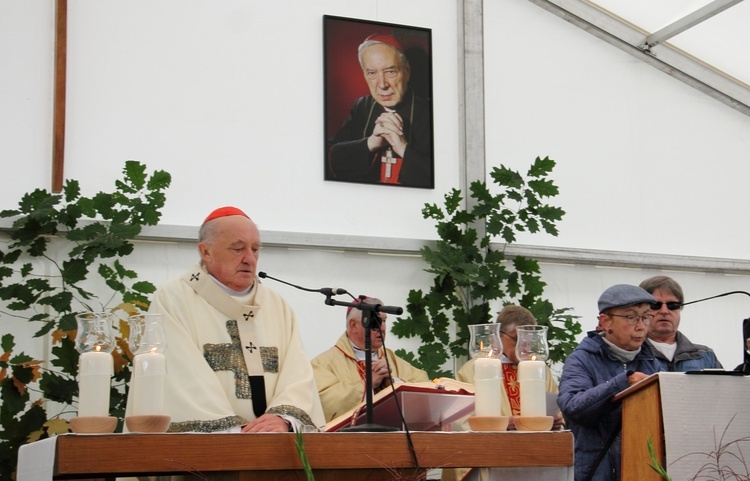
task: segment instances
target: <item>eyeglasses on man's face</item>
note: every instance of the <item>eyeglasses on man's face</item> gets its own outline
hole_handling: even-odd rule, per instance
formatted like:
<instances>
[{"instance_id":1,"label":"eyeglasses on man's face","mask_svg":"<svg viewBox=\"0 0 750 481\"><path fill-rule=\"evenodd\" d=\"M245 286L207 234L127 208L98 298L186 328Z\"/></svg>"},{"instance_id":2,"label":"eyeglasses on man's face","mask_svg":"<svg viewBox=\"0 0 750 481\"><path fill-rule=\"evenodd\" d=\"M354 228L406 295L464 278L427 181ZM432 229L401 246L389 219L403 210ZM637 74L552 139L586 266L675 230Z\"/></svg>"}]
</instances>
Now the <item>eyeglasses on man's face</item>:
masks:
<instances>
[{"instance_id":1,"label":"eyeglasses on man's face","mask_svg":"<svg viewBox=\"0 0 750 481\"><path fill-rule=\"evenodd\" d=\"M627 323L632 326L636 325L639 320L643 322L644 326L649 326L650 323L654 316L654 315L650 314L646 314L638 316L632 315L608 314L612 317L618 317L626 319Z\"/></svg>"},{"instance_id":2,"label":"eyeglasses on man's face","mask_svg":"<svg viewBox=\"0 0 750 481\"><path fill-rule=\"evenodd\" d=\"M655 310L660 310L662 306L662 305L666 305L667 309L671 311L678 310L683 305L679 302L675 301L671 301L669 302L658 302L650 303L650 309Z\"/></svg>"}]
</instances>

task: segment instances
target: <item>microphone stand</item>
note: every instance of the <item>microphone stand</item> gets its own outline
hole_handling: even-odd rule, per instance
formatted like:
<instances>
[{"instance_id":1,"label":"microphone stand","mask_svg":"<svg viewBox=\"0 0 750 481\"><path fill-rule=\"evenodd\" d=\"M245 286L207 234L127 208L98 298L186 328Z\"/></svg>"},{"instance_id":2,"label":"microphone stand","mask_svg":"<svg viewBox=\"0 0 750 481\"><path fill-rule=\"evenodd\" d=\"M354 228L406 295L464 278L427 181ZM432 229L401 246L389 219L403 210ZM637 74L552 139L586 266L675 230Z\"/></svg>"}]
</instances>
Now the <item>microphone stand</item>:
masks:
<instances>
[{"instance_id":1,"label":"microphone stand","mask_svg":"<svg viewBox=\"0 0 750 481\"><path fill-rule=\"evenodd\" d=\"M390 431L397 431L397 428L375 424L373 418L373 401L371 335L371 326L380 327L381 319L378 313L383 312L387 314L401 315L404 310L400 307L365 303L366 296L360 294L358 302L344 302L333 300L332 296L345 293L354 298L349 292L344 289L323 288L319 289L311 289L300 286L269 276L264 272L259 272L258 277L263 279L268 278L291 286L304 291L322 293L326 296L325 304L331 306L344 306L359 309L362 313L362 324L365 330L365 364L366 424L340 429L344 431L377 432Z\"/></svg>"},{"instance_id":2,"label":"microphone stand","mask_svg":"<svg viewBox=\"0 0 750 481\"><path fill-rule=\"evenodd\" d=\"M373 402L372 359L372 352L371 331L372 327L380 328L381 322L379 312L391 313L398 315L402 313L403 309L399 307L382 306L378 304L368 304L364 302L365 296L360 296L360 301L355 303L347 303L333 300L330 296L326 295L325 304L333 306L337 305L344 306L349 306L362 311L362 325L364 329L365 341L365 396L366 418L365 424L356 425L340 429L340 431L357 432L381 432L398 431L398 428L378 424L374 423Z\"/></svg>"}]
</instances>

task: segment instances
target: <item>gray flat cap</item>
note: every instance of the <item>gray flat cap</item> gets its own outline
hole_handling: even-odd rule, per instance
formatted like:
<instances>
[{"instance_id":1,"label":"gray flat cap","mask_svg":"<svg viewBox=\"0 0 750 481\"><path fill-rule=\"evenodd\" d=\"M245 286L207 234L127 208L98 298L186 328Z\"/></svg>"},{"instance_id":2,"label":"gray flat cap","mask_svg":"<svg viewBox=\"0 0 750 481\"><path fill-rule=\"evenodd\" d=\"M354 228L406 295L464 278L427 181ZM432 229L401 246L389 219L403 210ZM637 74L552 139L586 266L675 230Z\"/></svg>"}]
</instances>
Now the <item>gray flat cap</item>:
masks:
<instances>
[{"instance_id":1,"label":"gray flat cap","mask_svg":"<svg viewBox=\"0 0 750 481\"><path fill-rule=\"evenodd\" d=\"M601 313L609 309L619 307L624 307L644 303L651 303L656 302L655 298L645 290L638 286L625 284L619 284L611 287L604 291L599 298L598 303L599 312Z\"/></svg>"}]
</instances>

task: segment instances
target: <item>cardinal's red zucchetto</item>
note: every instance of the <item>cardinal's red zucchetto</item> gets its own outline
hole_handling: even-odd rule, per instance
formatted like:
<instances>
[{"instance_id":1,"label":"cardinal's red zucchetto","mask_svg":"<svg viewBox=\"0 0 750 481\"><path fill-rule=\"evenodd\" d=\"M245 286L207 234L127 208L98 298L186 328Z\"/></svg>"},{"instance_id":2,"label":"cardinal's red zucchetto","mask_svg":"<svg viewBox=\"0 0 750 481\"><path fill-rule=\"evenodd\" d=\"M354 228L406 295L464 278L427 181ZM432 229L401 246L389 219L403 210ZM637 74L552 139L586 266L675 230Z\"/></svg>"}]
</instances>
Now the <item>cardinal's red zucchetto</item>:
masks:
<instances>
[{"instance_id":1,"label":"cardinal's red zucchetto","mask_svg":"<svg viewBox=\"0 0 750 481\"><path fill-rule=\"evenodd\" d=\"M243 211L235 207L229 206L225 206L216 209L209 214L205 219L203 223L222 217L224 217L236 215L240 215L249 218Z\"/></svg>"}]
</instances>

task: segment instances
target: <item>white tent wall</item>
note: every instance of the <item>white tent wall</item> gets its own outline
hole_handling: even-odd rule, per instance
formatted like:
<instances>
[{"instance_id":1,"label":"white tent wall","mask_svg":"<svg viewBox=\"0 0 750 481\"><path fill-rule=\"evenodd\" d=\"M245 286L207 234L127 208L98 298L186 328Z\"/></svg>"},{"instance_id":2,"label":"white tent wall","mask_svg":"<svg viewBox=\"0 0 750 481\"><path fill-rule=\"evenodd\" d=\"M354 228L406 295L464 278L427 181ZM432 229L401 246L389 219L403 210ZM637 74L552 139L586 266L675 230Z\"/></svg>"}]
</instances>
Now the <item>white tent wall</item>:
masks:
<instances>
[{"instance_id":1,"label":"white tent wall","mask_svg":"<svg viewBox=\"0 0 750 481\"><path fill-rule=\"evenodd\" d=\"M127 158L173 174L161 225L153 232L165 242L140 242L126 264L157 285L182 273L198 258L192 238L204 216L215 206L235 204L254 217L269 245L262 250L260 271L308 287L344 287L354 294L376 295L389 304L404 306L410 288L428 289L431 277L414 248L385 253L345 241L322 245L319 239L376 238L406 245L436 238L431 222L421 219L421 206L439 201L450 188L459 187L460 135L458 4L449 0L273 2L174 0L112 2L69 0L67 123L65 177L79 180L86 194L111 189ZM558 236L523 236L520 243L548 248L612 251L617 262L543 262L548 297L557 307L573 307L586 329L595 327L596 299L603 289L615 283L635 283L662 270L639 265L638 256L669 257L667 273L682 283L688 300L750 287L745 250L747 195L743 185L750 168L745 160L750 146L750 119L524 0L484 1L485 102L487 169L501 163L524 170L537 154L558 160L553 177L562 190L555 202L567 211ZM436 189L429 190L323 182L323 112L322 15L333 15L423 27L432 29ZM0 181L0 209L14 208L22 193L50 186L54 2L0 2L0 157L5 168ZM681 328L692 340L713 346L726 368L741 363L741 320L750 314L748 298L734 296L686 307ZM309 357L331 346L343 329L344 308L324 306L322 296L266 281L285 295L297 313ZM47 349L41 340L26 339L22 345L34 355ZM416 341L388 337L389 347L415 349ZM739 259L736 268L712 268L711 259ZM295 239L318 235L315 246L296 245ZM709 258L700 270L681 258ZM0 334L9 332L7 317L1 313ZM182 240L171 240L174 229L187 233Z\"/></svg>"}]
</instances>

